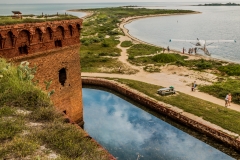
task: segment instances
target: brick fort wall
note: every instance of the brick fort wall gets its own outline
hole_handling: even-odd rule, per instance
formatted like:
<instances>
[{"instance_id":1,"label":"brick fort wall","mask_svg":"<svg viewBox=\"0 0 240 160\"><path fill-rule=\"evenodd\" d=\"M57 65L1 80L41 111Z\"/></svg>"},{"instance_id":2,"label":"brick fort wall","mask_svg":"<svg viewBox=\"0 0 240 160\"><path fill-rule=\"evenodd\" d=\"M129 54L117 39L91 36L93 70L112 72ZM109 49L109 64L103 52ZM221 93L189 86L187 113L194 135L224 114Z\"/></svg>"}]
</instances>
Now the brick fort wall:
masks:
<instances>
[{"instance_id":1,"label":"brick fort wall","mask_svg":"<svg viewBox=\"0 0 240 160\"><path fill-rule=\"evenodd\" d=\"M70 119L80 124L83 124L82 90L79 52L80 46L80 34L82 23L82 19L51 21L39 23L29 23L12 25L0 26L0 56L16 63L20 63L22 61L29 61L31 66L37 65L37 71L34 79L39 81L39 86L43 89L45 89L45 81L49 82L52 81L49 90L55 90L54 94L50 97L56 107L61 111L68 115Z\"/></svg>"}]
</instances>

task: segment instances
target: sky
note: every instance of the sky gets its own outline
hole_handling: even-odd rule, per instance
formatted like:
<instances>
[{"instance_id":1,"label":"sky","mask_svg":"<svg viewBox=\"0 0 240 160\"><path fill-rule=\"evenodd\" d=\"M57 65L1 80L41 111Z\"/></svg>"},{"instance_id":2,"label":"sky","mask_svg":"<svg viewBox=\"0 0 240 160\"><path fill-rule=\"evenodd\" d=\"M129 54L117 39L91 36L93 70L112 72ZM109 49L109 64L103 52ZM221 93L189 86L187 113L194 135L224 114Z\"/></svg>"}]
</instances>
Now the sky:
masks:
<instances>
[{"instance_id":1,"label":"sky","mask_svg":"<svg viewBox=\"0 0 240 160\"><path fill-rule=\"evenodd\" d=\"M240 0L206 0L130 0L132 1L124 0L40 0L42 1L36 0L20 0L22 1L16 0L0 0L0 4L14 4L31 3L101 3L112 2L110 3L119 2L179 2L193 2L210 3L225 3L229 2L240 3Z\"/></svg>"}]
</instances>

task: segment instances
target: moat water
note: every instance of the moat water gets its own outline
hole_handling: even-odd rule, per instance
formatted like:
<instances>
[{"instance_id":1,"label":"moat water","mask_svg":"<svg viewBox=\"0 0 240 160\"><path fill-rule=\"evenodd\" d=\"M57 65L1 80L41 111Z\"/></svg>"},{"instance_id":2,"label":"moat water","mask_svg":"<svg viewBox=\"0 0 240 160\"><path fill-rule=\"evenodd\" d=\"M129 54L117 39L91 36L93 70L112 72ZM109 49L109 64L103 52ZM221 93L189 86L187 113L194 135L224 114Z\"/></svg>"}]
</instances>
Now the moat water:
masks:
<instances>
[{"instance_id":1,"label":"moat water","mask_svg":"<svg viewBox=\"0 0 240 160\"><path fill-rule=\"evenodd\" d=\"M162 119L149 113L124 99L112 93L97 89L83 88L84 118L85 123L84 126L85 131L114 156L118 158L118 160L157 160L161 159L170 160L176 159L181 160L223 160L233 159L232 157L205 143L172 125L166 122L164 118ZM204 137L203 135L199 135L197 136Z\"/></svg>"}]
</instances>

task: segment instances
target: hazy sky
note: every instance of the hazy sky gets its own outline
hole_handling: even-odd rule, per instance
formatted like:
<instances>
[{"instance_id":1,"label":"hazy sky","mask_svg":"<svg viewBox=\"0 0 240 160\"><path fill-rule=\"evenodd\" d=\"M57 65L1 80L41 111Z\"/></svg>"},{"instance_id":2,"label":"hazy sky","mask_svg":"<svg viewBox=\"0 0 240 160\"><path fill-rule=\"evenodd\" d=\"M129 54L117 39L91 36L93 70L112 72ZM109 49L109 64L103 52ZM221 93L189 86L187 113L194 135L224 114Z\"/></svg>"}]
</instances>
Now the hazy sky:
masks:
<instances>
[{"instance_id":1,"label":"hazy sky","mask_svg":"<svg viewBox=\"0 0 240 160\"><path fill-rule=\"evenodd\" d=\"M208 3L217 2L222 3L231 2L240 3L240 0L206 0L130 0L132 1L124 0L39 0L20 0L0 0L0 4L12 4L29 3L93 3L116 2L191 2Z\"/></svg>"}]
</instances>

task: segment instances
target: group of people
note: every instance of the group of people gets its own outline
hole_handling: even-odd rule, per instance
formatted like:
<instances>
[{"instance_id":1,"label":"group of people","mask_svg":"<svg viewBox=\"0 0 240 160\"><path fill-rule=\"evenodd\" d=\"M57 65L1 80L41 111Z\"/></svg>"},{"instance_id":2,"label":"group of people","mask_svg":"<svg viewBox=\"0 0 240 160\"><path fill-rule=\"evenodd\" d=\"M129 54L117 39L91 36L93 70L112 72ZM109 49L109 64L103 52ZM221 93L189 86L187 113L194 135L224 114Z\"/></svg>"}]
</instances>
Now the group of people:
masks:
<instances>
[{"instance_id":1,"label":"group of people","mask_svg":"<svg viewBox=\"0 0 240 160\"><path fill-rule=\"evenodd\" d=\"M231 106L230 105L230 104L232 100L232 98L231 93L228 93L225 98L225 107Z\"/></svg>"},{"instance_id":2,"label":"group of people","mask_svg":"<svg viewBox=\"0 0 240 160\"><path fill-rule=\"evenodd\" d=\"M197 52L197 48L189 48L188 53L188 54L192 54L193 52L196 53ZM186 51L186 50L183 46L183 53L182 51L183 55Z\"/></svg>"}]
</instances>

